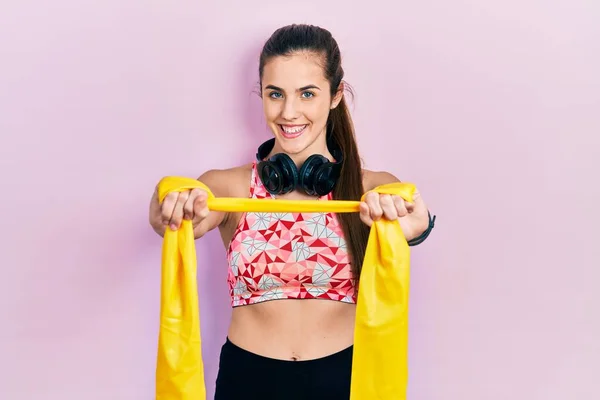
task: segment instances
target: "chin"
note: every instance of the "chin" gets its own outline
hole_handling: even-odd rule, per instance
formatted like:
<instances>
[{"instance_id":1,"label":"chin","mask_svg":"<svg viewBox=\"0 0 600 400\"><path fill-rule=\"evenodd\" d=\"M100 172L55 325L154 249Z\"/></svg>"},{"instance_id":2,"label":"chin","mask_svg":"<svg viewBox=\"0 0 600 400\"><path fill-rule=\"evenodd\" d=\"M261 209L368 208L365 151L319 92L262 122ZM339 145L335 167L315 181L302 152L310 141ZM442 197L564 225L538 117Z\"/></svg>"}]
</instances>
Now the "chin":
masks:
<instances>
[{"instance_id":1,"label":"chin","mask_svg":"<svg viewBox=\"0 0 600 400\"><path fill-rule=\"evenodd\" d=\"M291 140L279 137L277 139L278 143L279 141L279 146L284 153L291 155L295 155L300 153L304 151L309 145L309 143L303 140L295 139Z\"/></svg>"}]
</instances>

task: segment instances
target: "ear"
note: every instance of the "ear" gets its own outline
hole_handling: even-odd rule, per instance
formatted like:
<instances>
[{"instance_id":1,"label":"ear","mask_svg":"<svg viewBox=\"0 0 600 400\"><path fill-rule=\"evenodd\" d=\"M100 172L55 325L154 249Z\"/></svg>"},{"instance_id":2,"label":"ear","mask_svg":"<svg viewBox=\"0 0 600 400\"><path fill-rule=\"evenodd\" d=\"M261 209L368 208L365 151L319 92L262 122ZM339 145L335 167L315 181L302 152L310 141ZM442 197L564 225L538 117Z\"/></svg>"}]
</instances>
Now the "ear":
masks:
<instances>
[{"instance_id":1,"label":"ear","mask_svg":"<svg viewBox=\"0 0 600 400\"><path fill-rule=\"evenodd\" d=\"M331 109L334 109L338 106L341 101L343 97L344 89L344 82L341 82L339 86L337 91L334 96L331 103Z\"/></svg>"}]
</instances>

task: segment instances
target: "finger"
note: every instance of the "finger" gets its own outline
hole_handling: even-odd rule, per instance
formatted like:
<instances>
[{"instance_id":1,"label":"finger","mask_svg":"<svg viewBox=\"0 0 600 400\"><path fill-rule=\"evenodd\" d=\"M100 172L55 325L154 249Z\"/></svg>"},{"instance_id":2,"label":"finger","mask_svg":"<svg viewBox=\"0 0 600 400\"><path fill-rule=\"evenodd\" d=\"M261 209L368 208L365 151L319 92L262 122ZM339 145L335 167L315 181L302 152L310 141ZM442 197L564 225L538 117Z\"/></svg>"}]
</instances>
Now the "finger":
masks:
<instances>
[{"instance_id":1,"label":"finger","mask_svg":"<svg viewBox=\"0 0 600 400\"><path fill-rule=\"evenodd\" d=\"M398 217L398 212L396 207L393 201L391 196L387 194L381 194L379 202L383 212L384 217L389 220L396 220Z\"/></svg>"},{"instance_id":2,"label":"finger","mask_svg":"<svg viewBox=\"0 0 600 400\"><path fill-rule=\"evenodd\" d=\"M373 221L370 216L370 212L369 207L365 202L361 202L360 205L360 218L366 225L370 227L373 223Z\"/></svg>"},{"instance_id":3,"label":"finger","mask_svg":"<svg viewBox=\"0 0 600 400\"><path fill-rule=\"evenodd\" d=\"M408 213L412 213L416 208L416 204L421 198L421 196L419 192L417 191L415 191L412 196L412 202L405 202L405 203Z\"/></svg>"},{"instance_id":4,"label":"finger","mask_svg":"<svg viewBox=\"0 0 600 400\"><path fill-rule=\"evenodd\" d=\"M170 223L173 213L179 194L178 192L171 192L166 195L162 203L161 208L161 215L162 221L164 225L168 225Z\"/></svg>"},{"instance_id":5,"label":"finger","mask_svg":"<svg viewBox=\"0 0 600 400\"><path fill-rule=\"evenodd\" d=\"M198 225L201 221L207 217L209 213L209 210L207 204L207 200L208 196L205 191L201 191L199 195L195 198L193 206L194 210L193 225L194 227Z\"/></svg>"},{"instance_id":6,"label":"finger","mask_svg":"<svg viewBox=\"0 0 600 400\"><path fill-rule=\"evenodd\" d=\"M393 200L395 207L397 211L398 217L403 217L407 215L408 214L407 205L405 201L399 196L394 196Z\"/></svg>"},{"instance_id":7,"label":"finger","mask_svg":"<svg viewBox=\"0 0 600 400\"><path fill-rule=\"evenodd\" d=\"M377 221L382 217L383 213L379 200L379 194L375 192L369 192L365 198L365 199L370 211L370 216L373 221Z\"/></svg>"},{"instance_id":8,"label":"finger","mask_svg":"<svg viewBox=\"0 0 600 400\"><path fill-rule=\"evenodd\" d=\"M175 230L179 228L183 219L183 208L186 202L189 197L189 192L185 191L180 193L176 202L170 222L171 229Z\"/></svg>"},{"instance_id":9,"label":"finger","mask_svg":"<svg viewBox=\"0 0 600 400\"><path fill-rule=\"evenodd\" d=\"M194 217L194 205L195 201L202 191L200 189L196 188L191 191L188 198L183 207L183 218L188 220L192 220Z\"/></svg>"}]
</instances>

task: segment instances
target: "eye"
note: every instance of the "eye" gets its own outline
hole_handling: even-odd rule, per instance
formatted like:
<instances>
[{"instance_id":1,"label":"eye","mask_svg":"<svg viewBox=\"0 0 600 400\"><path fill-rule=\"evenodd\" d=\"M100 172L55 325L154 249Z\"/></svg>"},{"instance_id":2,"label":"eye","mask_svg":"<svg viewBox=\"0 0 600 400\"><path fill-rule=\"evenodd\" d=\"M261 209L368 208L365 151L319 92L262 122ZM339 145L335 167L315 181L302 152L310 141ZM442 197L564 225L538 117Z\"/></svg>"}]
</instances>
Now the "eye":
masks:
<instances>
[{"instance_id":1,"label":"eye","mask_svg":"<svg viewBox=\"0 0 600 400\"><path fill-rule=\"evenodd\" d=\"M275 99L280 98L282 98L278 96L282 96L281 93L277 92L271 92L268 96Z\"/></svg>"},{"instance_id":2,"label":"eye","mask_svg":"<svg viewBox=\"0 0 600 400\"><path fill-rule=\"evenodd\" d=\"M314 97L314 93L309 91L306 91L302 93L303 98L310 98Z\"/></svg>"}]
</instances>

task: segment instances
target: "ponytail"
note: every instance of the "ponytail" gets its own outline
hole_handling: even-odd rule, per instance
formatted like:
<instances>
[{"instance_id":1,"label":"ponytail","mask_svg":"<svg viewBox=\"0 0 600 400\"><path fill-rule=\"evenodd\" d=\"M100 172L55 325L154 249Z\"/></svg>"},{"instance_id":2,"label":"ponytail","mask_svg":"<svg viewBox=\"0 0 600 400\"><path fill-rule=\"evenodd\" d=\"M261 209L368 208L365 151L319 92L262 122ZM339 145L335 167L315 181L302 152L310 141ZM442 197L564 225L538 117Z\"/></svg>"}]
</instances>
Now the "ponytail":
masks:
<instances>
[{"instance_id":1,"label":"ponytail","mask_svg":"<svg viewBox=\"0 0 600 400\"><path fill-rule=\"evenodd\" d=\"M360 200L364 192L362 177L362 165L358 150L351 116L344 96L341 101L330 113L328 123L328 134L338 143L344 156L340 177L333 192L334 199L345 200ZM337 217L342 227L351 259L354 280L358 282L366 249L370 229L360 218L357 212L351 213L338 213Z\"/></svg>"}]
</instances>

